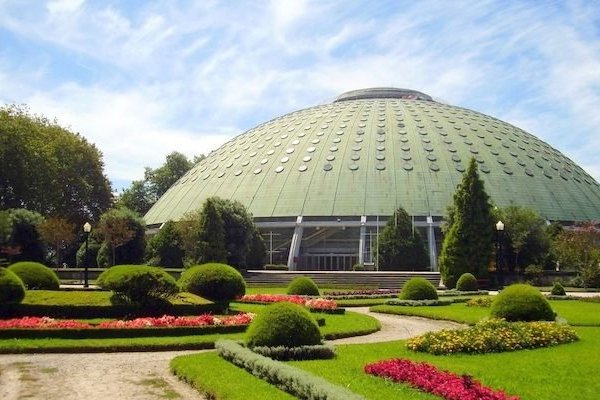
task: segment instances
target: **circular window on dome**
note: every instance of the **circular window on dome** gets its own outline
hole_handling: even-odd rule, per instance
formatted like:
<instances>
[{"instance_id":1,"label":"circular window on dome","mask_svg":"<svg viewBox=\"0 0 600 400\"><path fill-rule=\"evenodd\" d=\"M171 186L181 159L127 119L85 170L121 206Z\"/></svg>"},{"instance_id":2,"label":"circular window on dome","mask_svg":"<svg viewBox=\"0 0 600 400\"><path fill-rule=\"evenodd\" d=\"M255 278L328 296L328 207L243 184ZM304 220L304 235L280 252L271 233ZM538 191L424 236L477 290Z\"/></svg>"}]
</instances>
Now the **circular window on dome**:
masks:
<instances>
[{"instance_id":1,"label":"circular window on dome","mask_svg":"<svg viewBox=\"0 0 600 400\"><path fill-rule=\"evenodd\" d=\"M297 139L294 140L290 143L293 145L298 145L300 141Z\"/></svg>"},{"instance_id":2,"label":"circular window on dome","mask_svg":"<svg viewBox=\"0 0 600 400\"><path fill-rule=\"evenodd\" d=\"M385 142L385 137L381 136L378 136L376 140L381 143Z\"/></svg>"},{"instance_id":3,"label":"circular window on dome","mask_svg":"<svg viewBox=\"0 0 600 400\"><path fill-rule=\"evenodd\" d=\"M467 139L466 140L465 138L464 143L468 145L472 145L473 143L471 140Z\"/></svg>"},{"instance_id":4,"label":"circular window on dome","mask_svg":"<svg viewBox=\"0 0 600 400\"><path fill-rule=\"evenodd\" d=\"M357 143L361 143L363 140L363 138L361 137L357 137L353 140Z\"/></svg>"},{"instance_id":5,"label":"circular window on dome","mask_svg":"<svg viewBox=\"0 0 600 400\"><path fill-rule=\"evenodd\" d=\"M465 171L465 167L460 163L458 163L455 165L455 169L460 172L464 172Z\"/></svg>"},{"instance_id":6,"label":"circular window on dome","mask_svg":"<svg viewBox=\"0 0 600 400\"><path fill-rule=\"evenodd\" d=\"M275 170L276 173L279 173L283 171L284 169L284 167L282 166L278 166Z\"/></svg>"},{"instance_id":7,"label":"circular window on dome","mask_svg":"<svg viewBox=\"0 0 600 400\"><path fill-rule=\"evenodd\" d=\"M304 156L303 159L304 162L308 162L311 161L311 156Z\"/></svg>"},{"instance_id":8,"label":"circular window on dome","mask_svg":"<svg viewBox=\"0 0 600 400\"><path fill-rule=\"evenodd\" d=\"M246 166L250 163L248 162L250 161L246 160L242 162L242 166Z\"/></svg>"},{"instance_id":9,"label":"circular window on dome","mask_svg":"<svg viewBox=\"0 0 600 400\"><path fill-rule=\"evenodd\" d=\"M216 170L219 166L218 164L214 164L213 166L212 164L211 170Z\"/></svg>"},{"instance_id":10,"label":"circular window on dome","mask_svg":"<svg viewBox=\"0 0 600 400\"><path fill-rule=\"evenodd\" d=\"M513 173L512 169L506 166L506 167L503 168L503 170L506 174L510 175L514 174Z\"/></svg>"},{"instance_id":11,"label":"circular window on dome","mask_svg":"<svg viewBox=\"0 0 600 400\"><path fill-rule=\"evenodd\" d=\"M434 149L432 145L427 143L423 145L424 150L428 151L429 152L433 151Z\"/></svg>"},{"instance_id":12,"label":"circular window on dome","mask_svg":"<svg viewBox=\"0 0 600 400\"><path fill-rule=\"evenodd\" d=\"M273 145L275 147L279 147L281 144L281 142L277 141L278 142L274 142Z\"/></svg>"},{"instance_id":13,"label":"circular window on dome","mask_svg":"<svg viewBox=\"0 0 600 400\"><path fill-rule=\"evenodd\" d=\"M210 174L207 174L202 177L203 180L207 180L210 176Z\"/></svg>"},{"instance_id":14,"label":"circular window on dome","mask_svg":"<svg viewBox=\"0 0 600 400\"><path fill-rule=\"evenodd\" d=\"M431 170L435 172L439 171L440 168L439 167L436 163L432 163L429 165L430 169Z\"/></svg>"},{"instance_id":15,"label":"circular window on dome","mask_svg":"<svg viewBox=\"0 0 600 400\"><path fill-rule=\"evenodd\" d=\"M376 155L376 159L381 161L385 160L385 155L381 153L379 153Z\"/></svg>"},{"instance_id":16,"label":"circular window on dome","mask_svg":"<svg viewBox=\"0 0 600 400\"><path fill-rule=\"evenodd\" d=\"M241 153L237 153L233 158L235 159L239 159L241 157Z\"/></svg>"},{"instance_id":17,"label":"circular window on dome","mask_svg":"<svg viewBox=\"0 0 600 400\"><path fill-rule=\"evenodd\" d=\"M524 160L518 159L516 160L519 165L524 166L527 164L523 161Z\"/></svg>"},{"instance_id":18,"label":"circular window on dome","mask_svg":"<svg viewBox=\"0 0 600 400\"><path fill-rule=\"evenodd\" d=\"M224 171L220 172L217 176L219 178L223 177L225 174L225 172Z\"/></svg>"},{"instance_id":19,"label":"circular window on dome","mask_svg":"<svg viewBox=\"0 0 600 400\"><path fill-rule=\"evenodd\" d=\"M262 172L262 169L260 168L256 168L253 172L254 174L258 174Z\"/></svg>"},{"instance_id":20,"label":"circular window on dome","mask_svg":"<svg viewBox=\"0 0 600 400\"><path fill-rule=\"evenodd\" d=\"M225 166L226 168L230 168L233 164L233 162L229 161L231 162L228 162Z\"/></svg>"},{"instance_id":21,"label":"circular window on dome","mask_svg":"<svg viewBox=\"0 0 600 400\"><path fill-rule=\"evenodd\" d=\"M267 158L263 158L260 162L260 164L264 164L263 165L267 163L268 161L268 159Z\"/></svg>"},{"instance_id":22,"label":"circular window on dome","mask_svg":"<svg viewBox=\"0 0 600 400\"><path fill-rule=\"evenodd\" d=\"M377 163L375 167L376 167L377 170L382 171L386 169L384 168L386 168L384 163L378 162L380 163Z\"/></svg>"},{"instance_id":23,"label":"circular window on dome","mask_svg":"<svg viewBox=\"0 0 600 400\"><path fill-rule=\"evenodd\" d=\"M406 161L412 160L411 159L411 155L407 153L403 153L405 154L402 154L401 158Z\"/></svg>"},{"instance_id":24,"label":"circular window on dome","mask_svg":"<svg viewBox=\"0 0 600 400\"><path fill-rule=\"evenodd\" d=\"M332 164L328 163L324 165L323 168L324 171L331 171L333 168Z\"/></svg>"},{"instance_id":25,"label":"circular window on dome","mask_svg":"<svg viewBox=\"0 0 600 400\"><path fill-rule=\"evenodd\" d=\"M406 143L408 142L408 138L406 137L401 137L400 140L402 143Z\"/></svg>"},{"instance_id":26,"label":"circular window on dome","mask_svg":"<svg viewBox=\"0 0 600 400\"><path fill-rule=\"evenodd\" d=\"M543 164L538 160L536 160L535 163L536 166L540 168L543 168Z\"/></svg>"},{"instance_id":27,"label":"circular window on dome","mask_svg":"<svg viewBox=\"0 0 600 400\"><path fill-rule=\"evenodd\" d=\"M336 146L332 146L328 149L332 152L334 152L338 151L338 147Z\"/></svg>"},{"instance_id":28,"label":"circular window on dome","mask_svg":"<svg viewBox=\"0 0 600 400\"><path fill-rule=\"evenodd\" d=\"M366 124L364 123L359 123L358 126L360 128L365 128L366 126ZM367 120L365 119L364 119L365 121ZM361 120L363 120L362 118Z\"/></svg>"},{"instance_id":29,"label":"circular window on dome","mask_svg":"<svg viewBox=\"0 0 600 400\"><path fill-rule=\"evenodd\" d=\"M333 155L328 155L326 158L327 161L333 161L335 160L335 156Z\"/></svg>"},{"instance_id":30,"label":"circular window on dome","mask_svg":"<svg viewBox=\"0 0 600 400\"><path fill-rule=\"evenodd\" d=\"M342 128L346 128L348 126L344 123L343 123L338 127ZM339 131L338 132L338 134L340 134L339 132L341 132L342 135L343 133L343 131Z\"/></svg>"},{"instance_id":31,"label":"circular window on dome","mask_svg":"<svg viewBox=\"0 0 600 400\"><path fill-rule=\"evenodd\" d=\"M359 170L357 169L359 168L357 164L353 163L352 162L349 166L349 169L353 171Z\"/></svg>"},{"instance_id":32,"label":"circular window on dome","mask_svg":"<svg viewBox=\"0 0 600 400\"><path fill-rule=\"evenodd\" d=\"M291 132L295 130L295 128L296 127L292 126L288 128L288 132Z\"/></svg>"},{"instance_id":33,"label":"circular window on dome","mask_svg":"<svg viewBox=\"0 0 600 400\"><path fill-rule=\"evenodd\" d=\"M352 154L351 157L351 159L354 161L358 161L360 159L360 155L355 153L356 154Z\"/></svg>"},{"instance_id":34,"label":"circular window on dome","mask_svg":"<svg viewBox=\"0 0 600 400\"><path fill-rule=\"evenodd\" d=\"M401 149L404 151L410 151L410 146L407 144L405 144L401 146Z\"/></svg>"},{"instance_id":35,"label":"circular window on dome","mask_svg":"<svg viewBox=\"0 0 600 400\"><path fill-rule=\"evenodd\" d=\"M354 145L352 148L353 151L360 151L362 147L360 146L362 145L356 144L358 145Z\"/></svg>"},{"instance_id":36,"label":"circular window on dome","mask_svg":"<svg viewBox=\"0 0 600 400\"><path fill-rule=\"evenodd\" d=\"M493 149L489 151L491 152L490 153L493 155L498 156L499 154L499 152L497 150Z\"/></svg>"},{"instance_id":37,"label":"circular window on dome","mask_svg":"<svg viewBox=\"0 0 600 400\"><path fill-rule=\"evenodd\" d=\"M377 130L377 134L381 135L385 135L386 131L385 133L385 130L380 128L380 129Z\"/></svg>"},{"instance_id":38,"label":"circular window on dome","mask_svg":"<svg viewBox=\"0 0 600 400\"><path fill-rule=\"evenodd\" d=\"M242 172L242 170L236 170L234 173L235 176L239 176Z\"/></svg>"},{"instance_id":39,"label":"circular window on dome","mask_svg":"<svg viewBox=\"0 0 600 400\"><path fill-rule=\"evenodd\" d=\"M411 171L413 168L413 167L412 163L407 162L403 164L403 168L407 171Z\"/></svg>"},{"instance_id":40,"label":"circular window on dome","mask_svg":"<svg viewBox=\"0 0 600 400\"><path fill-rule=\"evenodd\" d=\"M341 141L341 139L339 138L335 138L333 141L333 143L340 143Z\"/></svg>"},{"instance_id":41,"label":"circular window on dome","mask_svg":"<svg viewBox=\"0 0 600 400\"><path fill-rule=\"evenodd\" d=\"M267 151L267 155L270 155L274 154L274 150L270 149L272 150Z\"/></svg>"},{"instance_id":42,"label":"circular window on dome","mask_svg":"<svg viewBox=\"0 0 600 400\"><path fill-rule=\"evenodd\" d=\"M380 144L376 147L377 151L383 151L385 150L385 146Z\"/></svg>"},{"instance_id":43,"label":"circular window on dome","mask_svg":"<svg viewBox=\"0 0 600 400\"><path fill-rule=\"evenodd\" d=\"M397 132L401 135L406 135L407 133L407 131L403 129L402 129Z\"/></svg>"},{"instance_id":44,"label":"circular window on dome","mask_svg":"<svg viewBox=\"0 0 600 400\"><path fill-rule=\"evenodd\" d=\"M484 165L480 165L479 169L483 172L487 174L488 173L490 172L490 168L488 166Z\"/></svg>"},{"instance_id":45,"label":"circular window on dome","mask_svg":"<svg viewBox=\"0 0 600 400\"><path fill-rule=\"evenodd\" d=\"M265 136L265 141L270 141L272 138L272 136L267 136L266 138Z\"/></svg>"},{"instance_id":46,"label":"circular window on dome","mask_svg":"<svg viewBox=\"0 0 600 400\"><path fill-rule=\"evenodd\" d=\"M498 163L502 164L502 165L506 164L506 160L504 158L500 157L497 158Z\"/></svg>"},{"instance_id":47,"label":"circular window on dome","mask_svg":"<svg viewBox=\"0 0 600 400\"><path fill-rule=\"evenodd\" d=\"M436 161L436 156L433 154L428 154L427 157L428 160L431 161Z\"/></svg>"},{"instance_id":48,"label":"circular window on dome","mask_svg":"<svg viewBox=\"0 0 600 400\"><path fill-rule=\"evenodd\" d=\"M299 166L298 170L301 172L305 172L307 170L307 166L306 165L303 165Z\"/></svg>"},{"instance_id":49,"label":"circular window on dome","mask_svg":"<svg viewBox=\"0 0 600 400\"><path fill-rule=\"evenodd\" d=\"M311 153L315 151L316 149L316 148L312 146L308 148L307 147L307 152Z\"/></svg>"},{"instance_id":50,"label":"circular window on dome","mask_svg":"<svg viewBox=\"0 0 600 400\"><path fill-rule=\"evenodd\" d=\"M257 152L251 152L249 155L249 157L253 157L256 156Z\"/></svg>"},{"instance_id":51,"label":"circular window on dome","mask_svg":"<svg viewBox=\"0 0 600 400\"><path fill-rule=\"evenodd\" d=\"M251 147L249 145L245 145L242 149L242 150L246 151Z\"/></svg>"},{"instance_id":52,"label":"circular window on dome","mask_svg":"<svg viewBox=\"0 0 600 400\"><path fill-rule=\"evenodd\" d=\"M454 154L453 153L452 157L451 157L453 161L457 162L461 162L461 158L458 155Z\"/></svg>"},{"instance_id":53,"label":"circular window on dome","mask_svg":"<svg viewBox=\"0 0 600 400\"><path fill-rule=\"evenodd\" d=\"M338 130L336 134L340 136L343 135L344 135L344 131L342 130Z\"/></svg>"},{"instance_id":54,"label":"circular window on dome","mask_svg":"<svg viewBox=\"0 0 600 400\"><path fill-rule=\"evenodd\" d=\"M529 176L534 176L533 170L532 172L530 169L525 169L524 172Z\"/></svg>"},{"instance_id":55,"label":"circular window on dome","mask_svg":"<svg viewBox=\"0 0 600 400\"><path fill-rule=\"evenodd\" d=\"M452 146L448 146L447 149L448 151L452 153L456 153L457 151L456 147Z\"/></svg>"},{"instance_id":56,"label":"circular window on dome","mask_svg":"<svg viewBox=\"0 0 600 400\"><path fill-rule=\"evenodd\" d=\"M257 146L258 149L261 149L266 145L263 143L259 144Z\"/></svg>"},{"instance_id":57,"label":"circular window on dome","mask_svg":"<svg viewBox=\"0 0 600 400\"><path fill-rule=\"evenodd\" d=\"M288 148L287 150L286 148L286 152L287 154L291 154L293 153L295 149L293 148Z\"/></svg>"},{"instance_id":58,"label":"circular window on dome","mask_svg":"<svg viewBox=\"0 0 600 400\"><path fill-rule=\"evenodd\" d=\"M446 138L443 139L443 142L447 144L452 144L452 140L446 137Z\"/></svg>"},{"instance_id":59,"label":"circular window on dome","mask_svg":"<svg viewBox=\"0 0 600 400\"><path fill-rule=\"evenodd\" d=\"M285 156L283 157L282 157L280 161L283 163L287 163L289 161L289 157Z\"/></svg>"},{"instance_id":60,"label":"circular window on dome","mask_svg":"<svg viewBox=\"0 0 600 400\"><path fill-rule=\"evenodd\" d=\"M476 148L472 148L472 147L468 150L473 154L478 154L478 150Z\"/></svg>"},{"instance_id":61,"label":"circular window on dome","mask_svg":"<svg viewBox=\"0 0 600 400\"><path fill-rule=\"evenodd\" d=\"M300 132L298 135L298 137L302 137L301 138L305 136L306 134L304 132Z\"/></svg>"}]
</instances>

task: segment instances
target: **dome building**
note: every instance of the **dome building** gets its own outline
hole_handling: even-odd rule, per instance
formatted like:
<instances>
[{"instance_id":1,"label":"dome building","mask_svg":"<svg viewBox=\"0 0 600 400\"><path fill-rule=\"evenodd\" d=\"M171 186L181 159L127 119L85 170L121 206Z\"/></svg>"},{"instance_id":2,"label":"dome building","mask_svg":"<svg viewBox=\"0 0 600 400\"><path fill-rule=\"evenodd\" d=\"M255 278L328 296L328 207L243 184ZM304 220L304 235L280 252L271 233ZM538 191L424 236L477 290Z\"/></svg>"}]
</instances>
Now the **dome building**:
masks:
<instances>
[{"instance_id":1,"label":"dome building","mask_svg":"<svg viewBox=\"0 0 600 400\"><path fill-rule=\"evenodd\" d=\"M573 222L600 218L600 185L581 168L560 152L536 137L510 124L471 110L438 102L418 91L392 88L372 88L343 93L334 102L289 113L260 125L230 140L199 163L169 189L146 214L145 219L150 228L156 228L168 220L179 220L188 212L200 208L207 197L215 196L238 201L247 207L264 237L270 263L286 263L291 270L350 270L355 263L375 263L378 231L400 205L412 216L415 227L427 242L432 270L437 270L437 255L441 246L441 221L471 157L477 161L480 174L493 203L501 207L515 204L533 209L549 221Z\"/></svg>"}]
</instances>

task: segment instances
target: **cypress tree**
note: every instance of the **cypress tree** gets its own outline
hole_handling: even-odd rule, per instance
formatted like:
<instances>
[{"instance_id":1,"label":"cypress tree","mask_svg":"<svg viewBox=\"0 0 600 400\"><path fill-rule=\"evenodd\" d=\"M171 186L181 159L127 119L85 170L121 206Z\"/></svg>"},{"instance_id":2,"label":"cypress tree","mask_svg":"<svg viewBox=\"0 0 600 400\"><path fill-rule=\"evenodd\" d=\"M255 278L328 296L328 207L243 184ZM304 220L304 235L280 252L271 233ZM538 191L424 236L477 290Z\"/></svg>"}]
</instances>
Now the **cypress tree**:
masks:
<instances>
[{"instance_id":1,"label":"cypress tree","mask_svg":"<svg viewBox=\"0 0 600 400\"><path fill-rule=\"evenodd\" d=\"M429 258L421 237L418 231L413 231L412 223L409 215L401 206L395 212L391 219L387 223L379 237L379 266L381 270L399 270L408 268L413 269L423 269L429 265Z\"/></svg>"},{"instance_id":2,"label":"cypress tree","mask_svg":"<svg viewBox=\"0 0 600 400\"><path fill-rule=\"evenodd\" d=\"M200 229L201 262L210 262L227 263L227 252L225 244L225 232L223 219L217 208L216 198L208 198L205 202L201 214Z\"/></svg>"},{"instance_id":3,"label":"cypress tree","mask_svg":"<svg viewBox=\"0 0 600 400\"><path fill-rule=\"evenodd\" d=\"M454 288L457 280L463 273L470 272L478 278L486 277L488 272L488 266L492 253L492 248L494 229L494 221L492 215L492 208L487 194L484 187L484 182L479 178L476 160L472 158L460 184L455 192L448 223L448 228L445 235L439 260L440 271L445 285L449 288Z\"/></svg>"}]
</instances>

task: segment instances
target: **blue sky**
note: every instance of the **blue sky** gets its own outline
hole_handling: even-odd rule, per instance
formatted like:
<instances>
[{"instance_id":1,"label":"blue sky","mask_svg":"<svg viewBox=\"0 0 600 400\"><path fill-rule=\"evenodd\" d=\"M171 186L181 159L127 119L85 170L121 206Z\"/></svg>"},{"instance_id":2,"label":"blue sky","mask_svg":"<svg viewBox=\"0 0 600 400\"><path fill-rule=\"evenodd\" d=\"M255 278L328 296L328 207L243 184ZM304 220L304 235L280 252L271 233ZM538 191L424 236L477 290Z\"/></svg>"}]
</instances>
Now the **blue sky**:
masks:
<instances>
[{"instance_id":1,"label":"blue sky","mask_svg":"<svg viewBox=\"0 0 600 400\"><path fill-rule=\"evenodd\" d=\"M331 101L343 91L372 86L391 86L417 89L438 100L482 112L524 128L564 153L600 181L600 8L596 1L352 1L281 1L170 1L0 0L0 103L26 103L34 113L44 114L86 137L103 151L107 174L116 189L128 186L131 180L143 178L143 166L159 167L168 153L178 150L189 156L209 152L241 132L284 113Z\"/></svg>"}]
</instances>

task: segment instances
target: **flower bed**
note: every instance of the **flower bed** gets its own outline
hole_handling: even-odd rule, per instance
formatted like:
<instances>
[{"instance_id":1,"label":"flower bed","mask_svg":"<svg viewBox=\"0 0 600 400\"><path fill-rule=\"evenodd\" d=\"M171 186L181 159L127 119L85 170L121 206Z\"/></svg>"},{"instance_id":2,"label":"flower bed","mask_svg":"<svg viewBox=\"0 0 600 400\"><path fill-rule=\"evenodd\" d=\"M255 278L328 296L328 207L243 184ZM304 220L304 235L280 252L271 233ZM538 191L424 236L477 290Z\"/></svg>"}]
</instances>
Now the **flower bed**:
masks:
<instances>
[{"instance_id":1,"label":"flower bed","mask_svg":"<svg viewBox=\"0 0 600 400\"><path fill-rule=\"evenodd\" d=\"M16 319L0 320L0 329L102 329L106 328L115 329L129 329L159 327L165 328L174 327L196 327L218 325L247 325L252 321L254 314L248 313L231 316L217 317L211 315L205 314L193 317L178 317L166 315L158 318L138 318L131 320L117 320L101 322L100 324L91 324L84 322L73 320L58 320L46 317L25 317Z\"/></svg>"},{"instance_id":2,"label":"flower bed","mask_svg":"<svg viewBox=\"0 0 600 400\"><path fill-rule=\"evenodd\" d=\"M388 300L384 303L387 305L398 306L410 306L414 307L423 306L446 306L451 304L455 301L451 300L429 300L431 299L423 300L412 300L396 299Z\"/></svg>"},{"instance_id":3,"label":"flower bed","mask_svg":"<svg viewBox=\"0 0 600 400\"><path fill-rule=\"evenodd\" d=\"M340 300L359 299L382 298L389 298L396 297L399 291L388 289L372 289L370 290L357 290L335 291L327 291L323 293L323 296L328 299L336 299Z\"/></svg>"},{"instance_id":4,"label":"flower bed","mask_svg":"<svg viewBox=\"0 0 600 400\"><path fill-rule=\"evenodd\" d=\"M469 307L482 307L487 308L491 307L493 301L493 297L475 297L470 299L466 302L466 306Z\"/></svg>"},{"instance_id":5,"label":"flower bed","mask_svg":"<svg viewBox=\"0 0 600 400\"><path fill-rule=\"evenodd\" d=\"M366 365L364 369L366 373L391 380L395 382L407 383L413 387L421 390L425 392L440 396L448 400L518 400L520 397L508 395L502 391L496 391L490 388L484 386L479 382L468 375L459 376L451 372L438 370L435 366L425 363L416 362L405 359L392 359Z\"/></svg>"},{"instance_id":6,"label":"flower bed","mask_svg":"<svg viewBox=\"0 0 600 400\"><path fill-rule=\"evenodd\" d=\"M500 352L545 347L572 342L578 340L576 333L571 327L552 322L508 322L502 319L490 319L479 322L474 326L466 329L450 330L445 330L416 337L408 340L406 345L409 349L438 355L442 354L463 353L483 353Z\"/></svg>"},{"instance_id":7,"label":"flower bed","mask_svg":"<svg viewBox=\"0 0 600 400\"><path fill-rule=\"evenodd\" d=\"M330 310L337 310L337 304L334 300L319 298L314 298L295 295L262 294L255 294L253 295L246 295L239 299L240 302L264 304L279 302L289 302L305 306L310 309L319 311Z\"/></svg>"}]
</instances>

